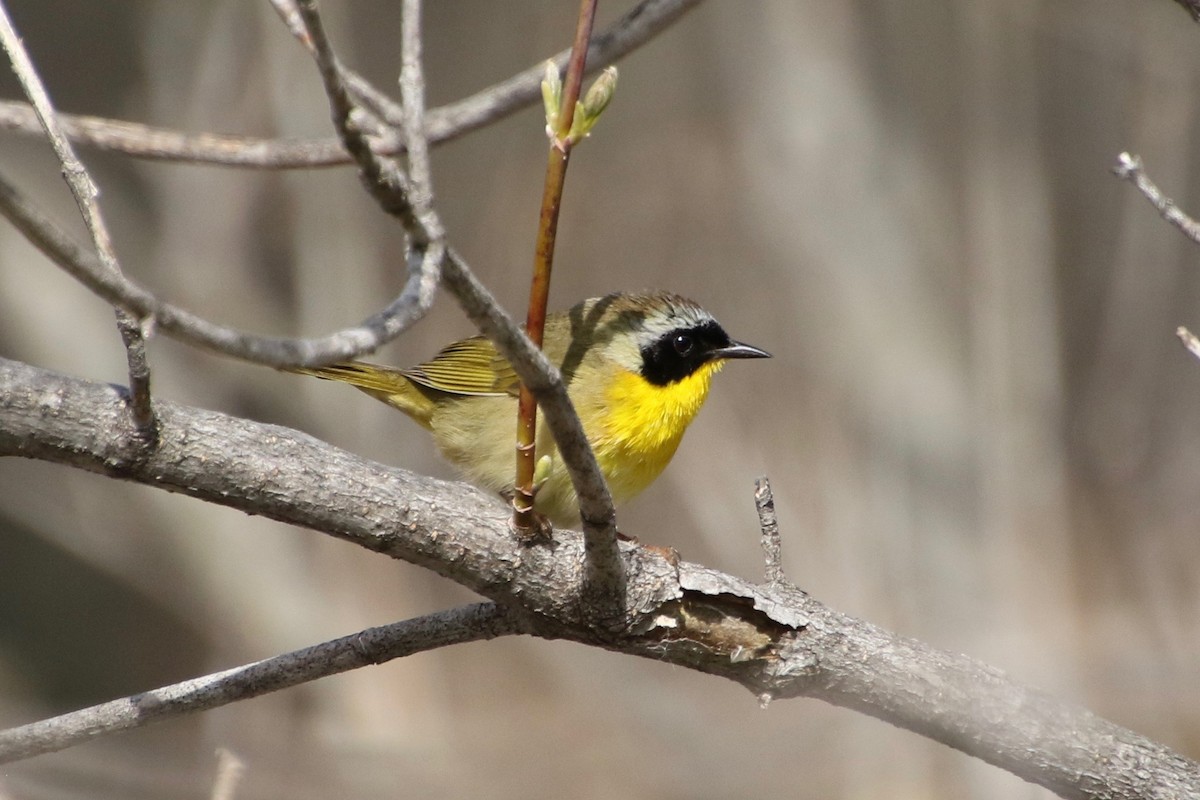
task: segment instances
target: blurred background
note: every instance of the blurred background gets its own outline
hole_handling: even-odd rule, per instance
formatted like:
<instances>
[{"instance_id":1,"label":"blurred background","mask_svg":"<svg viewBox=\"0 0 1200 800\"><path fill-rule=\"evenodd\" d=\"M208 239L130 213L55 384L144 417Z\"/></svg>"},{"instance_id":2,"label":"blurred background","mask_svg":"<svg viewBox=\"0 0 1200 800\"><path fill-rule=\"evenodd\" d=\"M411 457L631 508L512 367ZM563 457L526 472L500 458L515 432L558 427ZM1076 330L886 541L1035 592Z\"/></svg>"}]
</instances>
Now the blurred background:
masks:
<instances>
[{"instance_id":1,"label":"blurred background","mask_svg":"<svg viewBox=\"0 0 1200 800\"><path fill-rule=\"evenodd\" d=\"M662 479L621 514L622 530L748 579L762 574L752 480L765 472L773 481L791 579L827 604L940 647L980 658L1196 758L1200 747L1200 369L1174 339L1176 325L1200 326L1200 253L1109 171L1122 149L1142 155L1150 175L1184 208L1200 214L1196 164L1200 29L1170 0L1046 0L865 2L712 0L621 64L620 91L595 135L572 159L559 238L553 307L621 288L665 287L702 301L734 336L773 351L775 360L730 366ZM699 674L560 642L509 639L429 653L0 768L0 798L208 798L222 747L246 765L237 798L556 797L1045 798L1048 793L918 736L816 701L777 702L764 711L745 690ZM19 724L473 599L469 593L428 573L323 536L161 492L39 462L0 461L0 728ZM396 294L403 281L402 233L364 194L352 169L274 172L152 163L85 149L126 271L164 297L220 322L277 335L317 335L362 319ZM13 17L60 109L196 131L303 137L330 136L327 106L313 65L264 2L9 0ZM378 461L450 478L421 429L353 390L237 362L157 337L150 348L158 397L296 427ZM526 295L546 145L537 108L435 150L436 199L454 244L510 309L521 309ZM0 355L98 381L125 382L124 357L109 309L0 223ZM424 15L430 106L453 101L533 64L570 42L576 1L432 2ZM352 0L323 4L333 40L345 61L392 92L399 69L399 3ZM0 134L0 169L85 242L73 205L43 141ZM472 329L445 296L426 320L374 358L409 365ZM631 6L605 0L601 26ZM1 95L21 97L6 69Z\"/></svg>"}]
</instances>

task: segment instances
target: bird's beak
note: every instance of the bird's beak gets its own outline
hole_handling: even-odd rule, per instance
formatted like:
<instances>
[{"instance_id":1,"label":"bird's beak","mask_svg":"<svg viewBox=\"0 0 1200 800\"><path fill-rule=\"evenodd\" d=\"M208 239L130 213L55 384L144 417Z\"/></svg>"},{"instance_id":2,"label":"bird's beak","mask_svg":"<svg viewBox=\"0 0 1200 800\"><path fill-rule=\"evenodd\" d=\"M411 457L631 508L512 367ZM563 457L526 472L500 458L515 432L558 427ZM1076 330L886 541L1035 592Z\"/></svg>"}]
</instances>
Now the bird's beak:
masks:
<instances>
[{"instance_id":1,"label":"bird's beak","mask_svg":"<svg viewBox=\"0 0 1200 800\"><path fill-rule=\"evenodd\" d=\"M761 349L747 344L736 342L731 342L731 344L711 351L710 357L714 359L737 359L770 358L771 354Z\"/></svg>"}]
</instances>

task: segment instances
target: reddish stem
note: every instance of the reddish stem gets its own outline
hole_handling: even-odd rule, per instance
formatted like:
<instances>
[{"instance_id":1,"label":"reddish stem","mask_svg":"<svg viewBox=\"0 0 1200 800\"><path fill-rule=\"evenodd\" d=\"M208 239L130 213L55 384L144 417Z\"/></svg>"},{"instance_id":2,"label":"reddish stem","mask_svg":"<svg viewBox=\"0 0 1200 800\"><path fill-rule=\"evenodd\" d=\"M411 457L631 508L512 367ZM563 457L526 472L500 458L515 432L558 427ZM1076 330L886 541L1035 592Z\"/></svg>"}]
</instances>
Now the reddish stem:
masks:
<instances>
[{"instance_id":1,"label":"reddish stem","mask_svg":"<svg viewBox=\"0 0 1200 800\"><path fill-rule=\"evenodd\" d=\"M573 44L563 88L557 126L549 149L526 326L526 333L537 346L542 347L559 214L570 149L568 135L581 89L587 52L598 0L582 0ZM537 405L532 393L522 384L519 397L518 414L516 479L514 497L514 526L521 530L531 530L536 526L533 511L534 491L533 480L536 467L536 445Z\"/></svg>"}]
</instances>

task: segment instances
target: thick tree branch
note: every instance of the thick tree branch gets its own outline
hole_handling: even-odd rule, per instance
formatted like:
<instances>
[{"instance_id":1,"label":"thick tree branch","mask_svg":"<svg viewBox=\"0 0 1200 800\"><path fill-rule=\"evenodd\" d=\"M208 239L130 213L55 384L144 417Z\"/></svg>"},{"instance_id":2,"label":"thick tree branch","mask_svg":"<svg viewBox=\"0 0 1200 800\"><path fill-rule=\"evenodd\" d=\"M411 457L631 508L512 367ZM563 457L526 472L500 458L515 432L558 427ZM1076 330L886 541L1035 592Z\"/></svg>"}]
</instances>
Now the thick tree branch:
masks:
<instances>
[{"instance_id":1,"label":"thick tree branch","mask_svg":"<svg viewBox=\"0 0 1200 800\"><path fill-rule=\"evenodd\" d=\"M234 167L270 169L298 169L346 165L354 162L338 138L298 139L276 139L206 133L189 133L131 122L81 115L59 114L65 134L77 144L125 153L139 158ZM431 145L441 144L489 125L538 101L542 67L537 65L458 102L431 110L425 117L425 136ZM588 54L589 73L610 65L666 30L685 13L700 4L700 0L644 0L593 39ZM0 99L0 128L19 133L42 135L42 130L29 104ZM370 141L372 148L382 155L400 155L405 149L400 137L384 137ZM400 129L403 113L393 114L378 104L383 119ZM560 68L567 62L567 50L553 57ZM359 99L365 99L370 94L357 83Z\"/></svg>"},{"instance_id":2,"label":"thick tree branch","mask_svg":"<svg viewBox=\"0 0 1200 800\"><path fill-rule=\"evenodd\" d=\"M582 538L570 532L556 532L552 544L527 546L512 535L503 503L469 486L426 478L366 461L298 432L159 400L160 444L152 453L131 446L123 428L129 424L121 389L70 378L0 358L0 453L41 459L154 486L328 533L366 548L430 568L508 607L522 609L534 635L563 638L706 672L736 681L763 699L808 696L862 711L979 757L1070 798L1174 798L1200 795L1200 766L1162 746L1080 709L1018 684L996 669L895 635L832 610L784 584L753 585L691 563L673 564L650 549L622 545L629 575L623 633L590 626L580 591L583 560Z\"/></svg>"},{"instance_id":3,"label":"thick tree branch","mask_svg":"<svg viewBox=\"0 0 1200 800\"><path fill-rule=\"evenodd\" d=\"M253 663L0 732L0 764L63 749L91 739L189 713L207 710L339 673L454 644L484 640L521 632L518 615L493 603L480 603L374 628Z\"/></svg>"}]
</instances>

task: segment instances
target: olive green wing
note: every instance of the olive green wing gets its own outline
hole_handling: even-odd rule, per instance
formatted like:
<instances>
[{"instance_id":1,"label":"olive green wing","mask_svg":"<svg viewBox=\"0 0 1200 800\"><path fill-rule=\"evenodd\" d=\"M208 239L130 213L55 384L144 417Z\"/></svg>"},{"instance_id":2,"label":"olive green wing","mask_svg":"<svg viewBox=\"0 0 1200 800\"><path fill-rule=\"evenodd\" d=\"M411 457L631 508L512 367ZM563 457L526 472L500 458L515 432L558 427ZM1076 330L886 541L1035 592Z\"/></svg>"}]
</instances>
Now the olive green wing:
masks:
<instances>
[{"instance_id":1,"label":"olive green wing","mask_svg":"<svg viewBox=\"0 0 1200 800\"><path fill-rule=\"evenodd\" d=\"M415 383L435 390L452 394L475 396L490 396L517 395L519 387L519 382L509 362L497 352L493 344L483 336L476 336L450 344L442 349L433 359L401 371L403 375Z\"/></svg>"}]
</instances>

